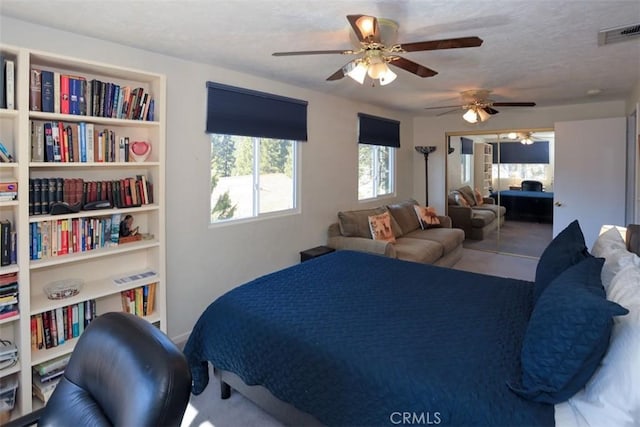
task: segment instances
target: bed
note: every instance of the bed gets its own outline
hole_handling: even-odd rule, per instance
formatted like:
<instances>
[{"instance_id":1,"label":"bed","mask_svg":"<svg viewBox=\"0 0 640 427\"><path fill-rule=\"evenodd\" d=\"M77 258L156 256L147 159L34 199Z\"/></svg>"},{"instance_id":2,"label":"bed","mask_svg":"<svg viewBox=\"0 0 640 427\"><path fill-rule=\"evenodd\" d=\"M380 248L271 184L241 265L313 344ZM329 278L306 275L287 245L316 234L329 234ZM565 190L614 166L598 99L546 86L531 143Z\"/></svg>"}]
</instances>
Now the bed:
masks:
<instances>
[{"instance_id":1,"label":"bed","mask_svg":"<svg viewBox=\"0 0 640 427\"><path fill-rule=\"evenodd\" d=\"M523 368L520 357L534 308L536 283L484 275L349 251L339 251L264 276L236 288L214 301L200 317L185 347L193 378L193 394L200 394L209 382L209 362L223 382L223 395L229 392L229 384L289 424L360 425L395 425L400 424L551 426L556 423L553 404L524 398L515 392ZM571 418L571 408L564 408L563 419Z\"/></svg>"},{"instance_id":2,"label":"bed","mask_svg":"<svg viewBox=\"0 0 640 427\"><path fill-rule=\"evenodd\" d=\"M553 221L553 192L510 190L504 190L491 193L491 197L495 199L498 204L506 208L506 220L519 220L541 222L549 223Z\"/></svg>"}]
</instances>

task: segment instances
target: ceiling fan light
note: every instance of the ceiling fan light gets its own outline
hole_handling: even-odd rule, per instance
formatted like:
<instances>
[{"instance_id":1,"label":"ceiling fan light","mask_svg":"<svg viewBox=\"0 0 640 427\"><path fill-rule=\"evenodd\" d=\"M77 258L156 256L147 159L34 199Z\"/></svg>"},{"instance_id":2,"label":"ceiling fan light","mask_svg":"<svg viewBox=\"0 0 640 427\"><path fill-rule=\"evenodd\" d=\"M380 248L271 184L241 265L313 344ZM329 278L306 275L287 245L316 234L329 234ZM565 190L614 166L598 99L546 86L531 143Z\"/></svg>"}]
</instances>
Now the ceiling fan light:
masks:
<instances>
[{"instance_id":1,"label":"ceiling fan light","mask_svg":"<svg viewBox=\"0 0 640 427\"><path fill-rule=\"evenodd\" d=\"M397 75L397 74L387 67L387 71L381 76L380 77L380 85L383 86L388 84L392 82L396 79Z\"/></svg>"},{"instance_id":2,"label":"ceiling fan light","mask_svg":"<svg viewBox=\"0 0 640 427\"><path fill-rule=\"evenodd\" d=\"M355 23L363 37L365 39L373 36L375 31L374 24L374 17L370 16L363 16L358 18Z\"/></svg>"},{"instance_id":3,"label":"ceiling fan light","mask_svg":"<svg viewBox=\"0 0 640 427\"><path fill-rule=\"evenodd\" d=\"M533 142L530 138L527 137L527 138L522 139L520 142L525 145L529 145L534 143Z\"/></svg>"},{"instance_id":4,"label":"ceiling fan light","mask_svg":"<svg viewBox=\"0 0 640 427\"><path fill-rule=\"evenodd\" d=\"M507 137L510 139L516 139L518 135L514 132L509 132L511 133L508 133Z\"/></svg>"},{"instance_id":5,"label":"ceiling fan light","mask_svg":"<svg viewBox=\"0 0 640 427\"><path fill-rule=\"evenodd\" d=\"M465 114L463 115L463 119L469 123L477 123L478 119L478 115L474 109L473 108L469 108Z\"/></svg>"},{"instance_id":6,"label":"ceiling fan light","mask_svg":"<svg viewBox=\"0 0 640 427\"><path fill-rule=\"evenodd\" d=\"M491 118L491 115L484 110L483 108L479 108L478 110L477 108L477 113L481 122L483 122Z\"/></svg>"},{"instance_id":7,"label":"ceiling fan light","mask_svg":"<svg viewBox=\"0 0 640 427\"><path fill-rule=\"evenodd\" d=\"M368 75L373 79L379 79L389 71L387 64L377 57L372 57L370 61L368 69Z\"/></svg>"},{"instance_id":8,"label":"ceiling fan light","mask_svg":"<svg viewBox=\"0 0 640 427\"><path fill-rule=\"evenodd\" d=\"M348 64L345 74L350 77L354 80L363 85L367 72L367 66L363 62L359 62L354 67L353 63Z\"/></svg>"}]
</instances>

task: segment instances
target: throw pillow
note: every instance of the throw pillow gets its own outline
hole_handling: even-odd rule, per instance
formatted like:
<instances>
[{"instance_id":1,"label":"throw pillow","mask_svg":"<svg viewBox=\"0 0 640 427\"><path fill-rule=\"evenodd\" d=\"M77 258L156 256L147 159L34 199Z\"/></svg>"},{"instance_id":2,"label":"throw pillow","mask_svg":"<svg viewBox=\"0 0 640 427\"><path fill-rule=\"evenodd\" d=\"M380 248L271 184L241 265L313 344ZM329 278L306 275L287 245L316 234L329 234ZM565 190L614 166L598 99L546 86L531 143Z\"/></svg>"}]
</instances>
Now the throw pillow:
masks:
<instances>
[{"instance_id":1,"label":"throw pillow","mask_svg":"<svg viewBox=\"0 0 640 427\"><path fill-rule=\"evenodd\" d=\"M534 291L534 304L552 280L569 267L590 256L585 245L584 236L577 220L575 220L559 233L545 249L539 259L536 269Z\"/></svg>"},{"instance_id":2,"label":"throw pillow","mask_svg":"<svg viewBox=\"0 0 640 427\"><path fill-rule=\"evenodd\" d=\"M613 302L607 300L602 285L597 293L594 287L586 284L595 267L602 269L603 259L591 257L570 267L553 280L543 292L532 313L525 335L521 353L522 377L508 384L512 391L527 399L538 402L554 404L562 402L570 398L587 383L598 367L608 348L613 321L613 317L627 314L628 310Z\"/></svg>"},{"instance_id":3,"label":"throw pillow","mask_svg":"<svg viewBox=\"0 0 640 427\"><path fill-rule=\"evenodd\" d=\"M470 205L468 202L461 193L458 192L454 195L457 205L465 207L470 207Z\"/></svg>"},{"instance_id":4,"label":"throw pillow","mask_svg":"<svg viewBox=\"0 0 640 427\"><path fill-rule=\"evenodd\" d=\"M384 212L384 213L368 217L371 235L374 240L383 240L392 243L396 242L391 226L391 218L389 212Z\"/></svg>"},{"instance_id":5,"label":"throw pillow","mask_svg":"<svg viewBox=\"0 0 640 427\"><path fill-rule=\"evenodd\" d=\"M476 205L476 201L474 191L467 184L466 186L460 187L458 190L461 195L462 195L469 205L470 206L474 206Z\"/></svg>"},{"instance_id":6,"label":"throw pillow","mask_svg":"<svg viewBox=\"0 0 640 427\"><path fill-rule=\"evenodd\" d=\"M592 255L606 259L602 272L602 278L603 286L608 289L615 275L625 267L631 265L640 266L640 257L633 253L628 251L624 240L617 227L613 226L605 232L599 235L592 249Z\"/></svg>"},{"instance_id":7,"label":"throw pillow","mask_svg":"<svg viewBox=\"0 0 640 427\"><path fill-rule=\"evenodd\" d=\"M422 229L441 227L440 221L435 210L435 208L416 205L414 205L414 209L420 223Z\"/></svg>"},{"instance_id":8,"label":"throw pillow","mask_svg":"<svg viewBox=\"0 0 640 427\"><path fill-rule=\"evenodd\" d=\"M339 226L342 235L348 237L354 237L371 238L371 233L368 218L370 216L380 214L388 211L384 206L372 209L345 211L338 212ZM391 217L391 226L395 237L402 235L400 228L393 217Z\"/></svg>"},{"instance_id":9,"label":"throw pillow","mask_svg":"<svg viewBox=\"0 0 640 427\"><path fill-rule=\"evenodd\" d=\"M476 205L480 206L484 204L484 200L482 195L478 189L477 188L474 190L475 202L476 200Z\"/></svg>"}]
</instances>

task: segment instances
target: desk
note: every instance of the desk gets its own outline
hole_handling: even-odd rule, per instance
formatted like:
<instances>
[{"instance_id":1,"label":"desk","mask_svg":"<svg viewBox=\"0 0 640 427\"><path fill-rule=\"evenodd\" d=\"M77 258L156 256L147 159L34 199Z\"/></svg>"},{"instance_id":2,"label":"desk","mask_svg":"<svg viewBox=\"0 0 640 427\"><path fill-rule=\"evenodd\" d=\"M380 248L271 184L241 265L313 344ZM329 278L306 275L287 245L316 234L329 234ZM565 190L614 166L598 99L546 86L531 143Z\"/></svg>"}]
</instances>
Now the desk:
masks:
<instances>
[{"instance_id":1,"label":"desk","mask_svg":"<svg viewBox=\"0 0 640 427\"><path fill-rule=\"evenodd\" d=\"M553 222L553 192L522 191L504 190L503 191L495 192L491 194L498 204L506 208L506 219L542 222Z\"/></svg>"}]
</instances>

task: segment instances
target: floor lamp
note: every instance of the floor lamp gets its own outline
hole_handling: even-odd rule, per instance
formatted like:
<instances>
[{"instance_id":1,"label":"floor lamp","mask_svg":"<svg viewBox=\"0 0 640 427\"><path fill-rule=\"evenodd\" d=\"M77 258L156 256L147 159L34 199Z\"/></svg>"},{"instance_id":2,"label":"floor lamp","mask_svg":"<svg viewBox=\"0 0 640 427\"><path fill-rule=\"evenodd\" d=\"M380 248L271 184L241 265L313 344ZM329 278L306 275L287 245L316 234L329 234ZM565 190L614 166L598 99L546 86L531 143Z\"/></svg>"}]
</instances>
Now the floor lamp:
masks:
<instances>
[{"instance_id":1,"label":"floor lamp","mask_svg":"<svg viewBox=\"0 0 640 427\"><path fill-rule=\"evenodd\" d=\"M436 150L436 146L415 146L416 151L424 155L425 163L425 206L429 206L428 185L428 155Z\"/></svg>"}]
</instances>

